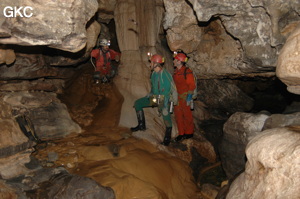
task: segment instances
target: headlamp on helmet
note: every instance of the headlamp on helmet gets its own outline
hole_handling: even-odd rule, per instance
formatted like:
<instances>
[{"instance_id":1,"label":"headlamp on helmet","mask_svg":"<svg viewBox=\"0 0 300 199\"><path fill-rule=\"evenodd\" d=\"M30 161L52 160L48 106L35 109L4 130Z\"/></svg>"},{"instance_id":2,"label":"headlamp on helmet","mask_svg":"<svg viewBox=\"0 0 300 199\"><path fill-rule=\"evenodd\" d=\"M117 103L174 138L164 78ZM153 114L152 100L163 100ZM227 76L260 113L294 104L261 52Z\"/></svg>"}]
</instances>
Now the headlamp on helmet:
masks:
<instances>
[{"instance_id":1,"label":"headlamp on helmet","mask_svg":"<svg viewBox=\"0 0 300 199\"><path fill-rule=\"evenodd\" d=\"M174 50L173 57L174 55L174 59L176 59L182 62L187 62L188 60L187 56L183 53L179 53L175 51Z\"/></svg>"},{"instance_id":2,"label":"headlamp on helmet","mask_svg":"<svg viewBox=\"0 0 300 199\"><path fill-rule=\"evenodd\" d=\"M110 40L104 39L103 38L100 42L100 46L110 46Z\"/></svg>"},{"instance_id":3,"label":"headlamp on helmet","mask_svg":"<svg viewBox=\"0 0 300 199\"><path fill-rule=\"evenodd\" d=\"M147 55L149 61L151 61L152 53L148 52Z\"/></svg>"}]
</instances>

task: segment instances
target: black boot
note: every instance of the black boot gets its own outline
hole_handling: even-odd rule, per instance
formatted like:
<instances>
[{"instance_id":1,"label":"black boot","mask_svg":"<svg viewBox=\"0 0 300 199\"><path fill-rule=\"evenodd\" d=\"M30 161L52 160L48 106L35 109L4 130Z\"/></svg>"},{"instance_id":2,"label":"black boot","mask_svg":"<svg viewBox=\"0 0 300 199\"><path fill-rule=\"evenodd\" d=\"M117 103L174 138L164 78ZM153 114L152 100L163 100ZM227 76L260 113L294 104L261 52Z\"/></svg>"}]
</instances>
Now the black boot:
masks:
<instances>
[{"instance_id":1,"label":"black boot","mask_svg":"<svg viewBox=\"0 0 300 199\"><path fill-rule=\"evenodd\" d=\"M98 71L96 71L93 76L94 82L94 83L99 84L100 80L100 72Z\"/></svg>"},{"instance_id":2,"label":"black boot","mask_svg":"<svg viewBox=\"0 0 300 199\"><path fill-rule=\"evenodd\" d=\"M146 130L145 119L145 118L143 110L139 111L136 112L136 113L138 121L138 125L136 127L132 127L131 130L133 132L141 130L142 131Z\"/></svg>"},{"instance_id":3,"label":"black boot","mask_svg":"<svg viewBox=\"0 0 300 199\"><path fill-rule=\"evenodd\" d=\"M184 139L185 139L185 136L183 135L178 135L174 140L175 142L179 142Z\"/></svg>"},{"instance_id":4,"label":"black boot","mask_svg":"<svg viewBox=\"0 0 300 199\"><path fill-rule=\"evenodd\" d=\"M193 134L185 134L184 137L184 139L189 139L193 137Z\"/></svg>"},{"instance_id":5,"label":"black boot","mask_svg":"<svg viewBox=\"0 0 300 199\"><path fill-rule=\"evenodd\" d=\"M164 139L162 143L161 144L165 146L168 146L170 144L171 138L172 127L167 127L166 130Z\"/></svg>"}]
</instances>

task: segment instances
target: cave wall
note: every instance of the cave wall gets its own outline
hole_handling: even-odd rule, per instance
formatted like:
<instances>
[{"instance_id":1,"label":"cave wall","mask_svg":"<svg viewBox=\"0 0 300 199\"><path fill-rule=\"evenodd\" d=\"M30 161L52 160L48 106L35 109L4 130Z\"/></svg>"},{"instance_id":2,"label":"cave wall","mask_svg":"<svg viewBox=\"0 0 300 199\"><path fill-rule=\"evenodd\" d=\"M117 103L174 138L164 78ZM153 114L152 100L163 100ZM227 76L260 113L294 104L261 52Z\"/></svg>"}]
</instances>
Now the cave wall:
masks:
<instances>
[{"instance_id":1,"label":"cave wall","mask_svg":"<svg viewBox=\"0 0 300 199\"><path fill-rule=\"evenodd\" d=\"M63 137L72 133L82 133L81 127L71 119L66 106L58 99L57 95L62 93L65 86L65 80L74 74L74 68L68 66L75 65L84 60L89 59L89 54L91 50L95 45L101 27L94 20L90 21L97 10L98 2L93 0L87 1L70 0L61 2L8 0L0 1L0 89L1 111L0 121L2 125L1 129L0 150L1 171L0 176L4 179L12 178L28 172L28 168L24 165L31 161L30 156L36 143L32 136L33 132L42 140L54 139ZM17 17L5 17L4 9L8 6L19 8L29 6L32 8L32 17L20 17L19 14L23 14L22 8ZM20 128L18 118L26 116L28 122L22 122L24 129Z\"/></svg>"},{"instance_id":2,"label":"cave wall","mask_svg":"<svg viewBox=\"0 0 300 199\"><path fill-rule=\"evenodd\" d=\"M245 1L224 1L226 0L216 1L191 0L189 1L179 0L175 1L169 0L164 0L166 11L166 16L164 22L164 28L167 32L168 42L171 50L181 49L190 55L190 65L201 77L230 76L235 74L240 75L255 73L262 75L274 75L278 55L287 38L299 23L299 1Z\"/></svg>"}]
</instances>

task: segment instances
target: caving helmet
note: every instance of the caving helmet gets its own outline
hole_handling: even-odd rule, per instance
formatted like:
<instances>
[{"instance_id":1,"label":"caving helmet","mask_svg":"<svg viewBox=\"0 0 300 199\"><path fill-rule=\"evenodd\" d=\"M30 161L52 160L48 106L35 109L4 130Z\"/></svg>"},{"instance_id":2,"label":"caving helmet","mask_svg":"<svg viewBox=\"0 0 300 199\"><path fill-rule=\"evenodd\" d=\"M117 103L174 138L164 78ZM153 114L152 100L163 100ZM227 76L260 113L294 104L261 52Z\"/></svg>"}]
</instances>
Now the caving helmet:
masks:
<instances>
[{"instance_id":1,"label":"caving helmet","mask_svg":"<svg viewBox=\"0 0 300 199\"><path fill-rule=\"evenodd\" d=\"M176 59L182 62L187 62L188 60L187 56L183 53L180 53L174 52L174 59Z\"/></svg>"},{"instance_id":2,"label":"caving helmet","mask_svg":"<svg viewBox=\"0 0 300 199\"><path fill-rule=\"evenodd\" d=\"M153 54L150 60L150 61L158 63L164 63L164 57L160 56L162 55L155 54L154 56Z\"/></svg>"},{"instance_id":3,"label":"caving helmet","mask_svg":"<svg viewBox=\"0 0 300 199\"><path fill-rule=\"evenodd\" d=\"M99 46L110 46L110 40L105 39L101 39L99 44L101 45Z\"/></svg>"}]
</instances>

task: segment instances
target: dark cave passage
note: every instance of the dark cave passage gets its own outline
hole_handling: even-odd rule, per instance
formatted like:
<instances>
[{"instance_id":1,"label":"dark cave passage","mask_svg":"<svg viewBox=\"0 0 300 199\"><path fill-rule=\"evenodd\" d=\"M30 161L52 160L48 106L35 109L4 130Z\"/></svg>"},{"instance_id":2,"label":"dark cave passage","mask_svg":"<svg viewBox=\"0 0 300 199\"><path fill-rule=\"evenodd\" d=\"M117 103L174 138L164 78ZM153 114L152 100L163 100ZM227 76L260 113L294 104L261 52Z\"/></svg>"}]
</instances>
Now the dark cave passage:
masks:
<instances>
[{"instance_id":1,"label":"dark cave passage","mask_svg":"<svg viewBox=\"0 0 300 199\"><path fill-rule=\"evenodd\" d=\"M274 78L257 78L253 80L244 81L244 84L240 82L236 84L248 95L254 100L254 104L250 112L256 113L262 111L267 111L272 114L291 113L291 110L288 110L288 107L292 105L293 103L296 104L300 102L300 96L287 91L287 86L281 81L277 78L273 77ZM293 109L294 113L300 110L298 109Z\"/></svg>"}]
</instances>

